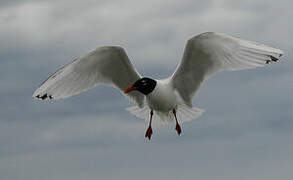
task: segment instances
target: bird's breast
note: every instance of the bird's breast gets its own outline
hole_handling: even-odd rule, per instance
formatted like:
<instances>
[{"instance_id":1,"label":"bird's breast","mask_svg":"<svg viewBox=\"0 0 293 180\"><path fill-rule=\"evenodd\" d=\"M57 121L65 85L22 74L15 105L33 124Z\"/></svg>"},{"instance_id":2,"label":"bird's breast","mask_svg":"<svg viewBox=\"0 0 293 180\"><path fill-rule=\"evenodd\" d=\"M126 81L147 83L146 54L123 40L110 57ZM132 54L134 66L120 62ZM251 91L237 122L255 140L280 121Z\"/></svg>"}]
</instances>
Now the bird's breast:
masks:
<instances>
[{"instance_id":1,"label":"bird's breast","mask_svg":"<svg viewBox=\"0 0 293 180\"><path fill-rule=\"evenodd\" d=\"M147 102L150 108L154 110L161 111L169 111L176 107L177 106L177 102L176 95L173 89L170 85L166 83L162 83L158 81L158 82L154 90L150 94L146 96Z\"/></svg>"}]
</instances>

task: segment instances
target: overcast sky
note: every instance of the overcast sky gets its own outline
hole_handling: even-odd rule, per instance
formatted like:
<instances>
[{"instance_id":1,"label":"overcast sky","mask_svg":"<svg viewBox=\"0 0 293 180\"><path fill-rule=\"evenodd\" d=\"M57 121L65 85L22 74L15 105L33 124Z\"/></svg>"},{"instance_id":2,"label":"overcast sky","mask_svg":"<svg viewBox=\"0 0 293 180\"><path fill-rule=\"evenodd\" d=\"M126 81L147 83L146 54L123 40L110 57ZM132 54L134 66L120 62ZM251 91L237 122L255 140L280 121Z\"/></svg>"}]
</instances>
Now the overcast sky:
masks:
<instances>
[{"instance_id":1,"label":"overcast sky","mask_svg":"<svg viewBox=\"0 0 293 180\"><path fill-rule=\"evenodd\" d=\"M1 0L0 5L0 168L0 180L78 180L82 179L137 180L161 179L176 180L180 179L221 180L287 180L292 179L293 157L293 96L292 39L289 33L293 31L292 11L293 3L288 0L247 0L243 1L221 0L206 1L192 0L151 0L147 1L129 0L50 0ZM132 105L116 90L109 87L100 86L66 100L45 102L32 99L32 94L41 82L59 67L99 46L108 45L122 45L126 50L133 63L142 75L158 78L168 77L174 70L182 55L185 43L191 37L205 31L216 31L260 42L284 50L285 54L279 62L263 68L233 72L220 73L205 82L194 101L195 105L206 110L202 117L182 125L183 132L182 136L177 136L174 126L153 126L154 133L150 142L143 137L148 123L131 115L123 109Z\"/></svg>"}]
</instances>

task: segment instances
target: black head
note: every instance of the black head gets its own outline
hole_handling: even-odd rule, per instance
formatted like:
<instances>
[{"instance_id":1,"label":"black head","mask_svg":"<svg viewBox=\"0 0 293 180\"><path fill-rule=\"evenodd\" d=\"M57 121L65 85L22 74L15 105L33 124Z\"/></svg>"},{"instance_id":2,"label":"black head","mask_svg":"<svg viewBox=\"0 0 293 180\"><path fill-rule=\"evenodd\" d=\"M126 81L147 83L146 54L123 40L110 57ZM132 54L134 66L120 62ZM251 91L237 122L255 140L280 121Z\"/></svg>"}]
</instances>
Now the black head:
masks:
<instances>
[{"instance_id":1,"label":"black head","mask_svg":"<svg viewBox=\"0 0 293 180\"><path fill-rule=\"evenodd\" d=\"M147 95L153 91L157 83L156 81L150 78L145 77L143 78L142 78L138 80L131 86L124 90L126 91L123 92L127 93L132 92L130 91L136 90L140 92L145 95Z\"/></svg>"}]
</instances>

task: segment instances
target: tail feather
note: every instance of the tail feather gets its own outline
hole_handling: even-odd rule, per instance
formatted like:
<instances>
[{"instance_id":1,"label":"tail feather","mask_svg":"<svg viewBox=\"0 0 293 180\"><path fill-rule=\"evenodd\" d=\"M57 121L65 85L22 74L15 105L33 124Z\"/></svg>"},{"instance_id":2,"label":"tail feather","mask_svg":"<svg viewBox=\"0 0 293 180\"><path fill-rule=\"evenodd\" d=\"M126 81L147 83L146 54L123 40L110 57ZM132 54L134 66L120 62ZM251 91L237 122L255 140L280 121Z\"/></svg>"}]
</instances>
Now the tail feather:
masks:
<instances>
[{"instance_id":1,"label":"tail feather","mask_svg":"<svg viewBox=\"0 0 293 180\"><path fill-rule=\"evenodd\" d=\"M190 121L199 117L204 111L203 109L198 108L194 107L190 107L184 104L180 104L177 108L177 114L178 120L182 122L189 121Z\"/></svg>"},{"instance_id":2,"label":"tail feather","mask_svg":"<svg viewBox=\"0 0 293 180\"><path fill-rule=\"evenodd\" d=\"M199 117L204 111L203 109L198 108L194 107L190 107L184 104L177 105L176 114L179 122L183 122L190 121ZM150 108L146 105L144 105L143 108L139 108L138 106L134 106L126 108L126 110L130 112L132 114L141 119L148 120L149 120L150 114ZM175 119L173 114L172 111L168 112L162 112L154 111L153 122L156 123L174 123Z\"/></svg>"}]
</instances>

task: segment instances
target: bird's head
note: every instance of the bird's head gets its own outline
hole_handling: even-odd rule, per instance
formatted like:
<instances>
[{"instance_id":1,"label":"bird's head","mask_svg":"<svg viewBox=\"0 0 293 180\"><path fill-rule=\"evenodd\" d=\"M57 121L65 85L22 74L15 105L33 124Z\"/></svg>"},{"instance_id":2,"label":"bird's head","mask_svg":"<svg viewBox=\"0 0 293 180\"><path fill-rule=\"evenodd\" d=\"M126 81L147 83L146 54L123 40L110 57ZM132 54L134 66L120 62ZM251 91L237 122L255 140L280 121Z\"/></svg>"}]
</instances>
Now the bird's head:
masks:
<instances>
[{"instance_id":1,"label":"bird's head","mask_svg":"<svg viewBox=\"0 0 293 180\"><path fill-rule=\"evenodd\" d=\"M126 94L132 91L136 90L140 92L145 95L147 95L153 91L157 83L156 81L150 78L149 78L146 77L142 78L136 81L133 85L129 87L124 90L124 94L125 92Z\"/></svg>"}]
</instances>

